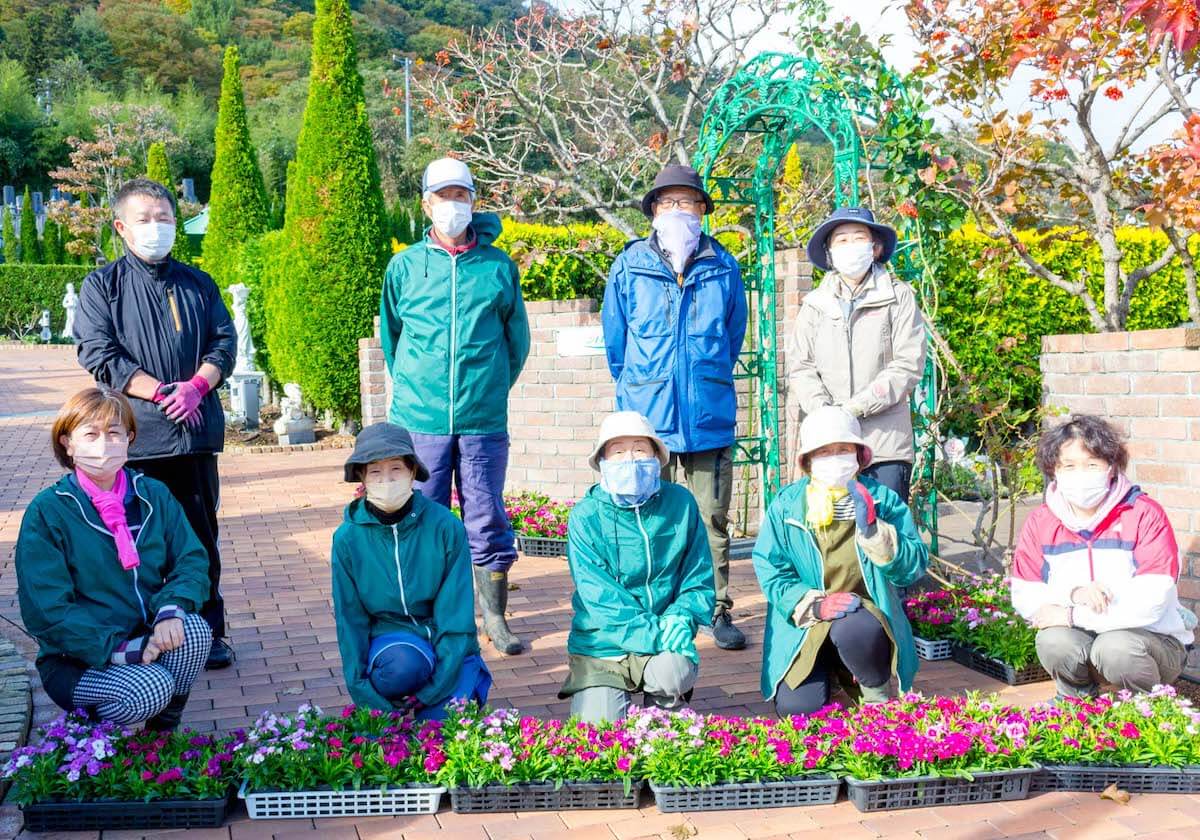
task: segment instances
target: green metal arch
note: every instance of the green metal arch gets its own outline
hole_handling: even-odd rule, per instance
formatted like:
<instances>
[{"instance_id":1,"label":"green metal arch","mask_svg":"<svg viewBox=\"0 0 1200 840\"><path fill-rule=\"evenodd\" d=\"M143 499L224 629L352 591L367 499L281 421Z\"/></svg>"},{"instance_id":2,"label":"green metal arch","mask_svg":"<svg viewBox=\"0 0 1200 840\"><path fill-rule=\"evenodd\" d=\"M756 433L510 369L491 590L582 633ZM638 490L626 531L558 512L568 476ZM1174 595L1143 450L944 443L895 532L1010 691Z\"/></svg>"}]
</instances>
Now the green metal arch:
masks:
<instances>
[{"instance_id":1,"label":"green metal arch","mask_svg":"<svg viewBox=\"0 0 1200 840\"><path fill-rule=\"evenodd\" d=\"M873 164L864 158L863 143L856 126L862 114L854 109L859 105L829 82L831 71L808 57L769 52L754 57L717 90L704 113L694 163L717 203L754 207L755 260L747 267L745 282L755 317L754 342L742 353L736 377L755 379L760 413L758 430L736 442L737 461L760 465L763 504L769 506L781 485L777 343L777 306L775 275L775 181L786 154L800 135L814 126L824 134L833 149L834 205L858 205L860 172ZM727 147L739 137L761 135L761 147L749 177L723 174L719 167ZM909 281L920 281L922 273L913 231L905 229L897 257L897 271ZM936 542L936 510L914 498L920 519ZM921 399L931 405L936 380L931 362L921 389ZM930 412L918 406L917 423ZM925 468L931 470L932 458L926 458Z\"/></svg>"}]
</instances>

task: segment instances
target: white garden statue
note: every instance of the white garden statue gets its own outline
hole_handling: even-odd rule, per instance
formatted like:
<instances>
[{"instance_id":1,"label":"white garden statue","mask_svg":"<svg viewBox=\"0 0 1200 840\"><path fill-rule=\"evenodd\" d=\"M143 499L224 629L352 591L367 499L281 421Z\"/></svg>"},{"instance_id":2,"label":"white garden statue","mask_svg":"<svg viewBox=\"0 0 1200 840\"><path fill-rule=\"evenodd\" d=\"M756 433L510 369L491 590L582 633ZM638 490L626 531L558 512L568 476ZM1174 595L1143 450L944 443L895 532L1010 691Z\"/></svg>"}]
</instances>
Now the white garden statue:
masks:
<instances>
[{"instance_id":1,"label":"white garden statue","mask_svg":"<svg viewBox=\"0 0 1200 840\"><path fill-rule=\"evenodd\" d=\"M272 425L281 445L291 445L315 442L315 422L304 414L301 389L297 383L285 383L284 388L284 396L280 401L280 418Z\"/></svg>"},{"instance_id":2,"label":"white garden statue","mask_svg":"<svg viewBox=\"0 0 1200 840\"><path fill-rule=\"evenodd\" d=\"M256 349L253 343L246 307L250 289L246 285L238 283L227 288L232 297L233 311L233 319L237 337L237 346L235 366L235 372L251 372L256 371L255 361Z\"/></svg>"},{"instance_id":3,"label":"white garden statue","mask_svg":"<svg viewBox=\"0 0 1200 840\"><path fill-rule=\"evenodd\" d=\"M75 313L79 299L75 291L74 283L67 283L66 292L62 300L61 305L65 311L65 320L64 327L61 334L61 338L74 339L74 327Z\"/></svg>"}]
</instances>

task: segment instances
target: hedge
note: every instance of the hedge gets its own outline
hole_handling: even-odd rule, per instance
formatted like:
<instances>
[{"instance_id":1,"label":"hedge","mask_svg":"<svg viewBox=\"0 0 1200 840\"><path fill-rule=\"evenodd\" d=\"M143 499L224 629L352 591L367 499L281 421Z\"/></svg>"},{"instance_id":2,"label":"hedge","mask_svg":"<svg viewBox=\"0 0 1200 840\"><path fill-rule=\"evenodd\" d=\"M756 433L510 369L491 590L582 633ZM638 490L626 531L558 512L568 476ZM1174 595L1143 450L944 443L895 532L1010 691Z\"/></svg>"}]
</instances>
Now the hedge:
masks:
<instances>
[{"instance_id":1,"label":"hedge","mask_svg":"<svg viewBox=\"0 0 1200 840\"><path fill-rule=\"evenodd\" d=\"M43 309L48 309L51 314L51 330L56 337L63 329L65 317L61 304L68 282L74 282L76 293L80 291L83 279L94 267L73 265L38 265L17 263L13 264L0 264L0 332L5 338L17 336L18 330L38 320Z\"/></svg>"},{"instance_id":2,"label":"hedge","mask_svg":"<svg viewBox=\"0 0 1200 840\"><path fill-rule=\"evenodd\" d=\"M495 244L510 255L520 268L523 296L528 301L585 298L602 299L607 275L612 263L624 244L625 236L609 226L600 224L575 224L567 226L554 226L519 222L507 218L503 223L503 229Z\"/></svg>"},{"instance_id":3,"label":"hedge","mask_svg":"<svg viewBox=\"0 0 1200 840\"><path fill-rule=\"evenodd\" d=\"M937 318L939 329L965 371L994 396L1007 395L1013 407L1035 407L1041 400L1040 343L1043 335L1093 332L1091 324L1081 300L1030 274L1020 263L985 259L985 251L997 243L972 228L964 228L946 241L945 258L937 277ZM1132 298L1127 330L1177 327L1188 318L1182 267L1177 260L1139 285ZM1086 243L1083 238L1047 240L1030 233L1020 236L1035 257L1061 276L1075 278L1085 271L1089 288L1096 300L1102 299L1103 273L1098 245ZM1118 243L1125 254L1125 266L1131 270L1152 261L1167 245L1163 234L1131 228L1118 231ZM952 425L953 431L970 431L973 424L961 416Z\"/></svg>"}]
</instances>

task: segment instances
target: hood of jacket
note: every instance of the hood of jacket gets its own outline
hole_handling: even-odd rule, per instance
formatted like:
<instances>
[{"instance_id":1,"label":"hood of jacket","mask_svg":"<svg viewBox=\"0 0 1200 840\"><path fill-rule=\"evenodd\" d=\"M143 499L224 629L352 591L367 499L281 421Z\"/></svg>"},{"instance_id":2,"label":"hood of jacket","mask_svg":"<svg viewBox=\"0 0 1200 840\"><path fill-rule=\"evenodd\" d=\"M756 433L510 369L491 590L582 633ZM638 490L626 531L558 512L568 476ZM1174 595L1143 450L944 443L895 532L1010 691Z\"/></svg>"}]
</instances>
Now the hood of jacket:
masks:
<instances>
[{"instance_id":1,"label":"hood of jacket","mask_svg":"<svg viewBox=\"0 0 1200 840\"><path fill-rule=\"evenodd\" d=\"M1138 496L1142 494L1140 487L1133 485L1124 473L1118 473L1107 494L1094 514L1085 520L1081 519L1063 495L1056 482L1052 481L1047 488L1044 501L1048 508L1063 525L1075 533L1092 532L1101 524L1118 505L1131 505Z\"/></svg>"}]
</instances>

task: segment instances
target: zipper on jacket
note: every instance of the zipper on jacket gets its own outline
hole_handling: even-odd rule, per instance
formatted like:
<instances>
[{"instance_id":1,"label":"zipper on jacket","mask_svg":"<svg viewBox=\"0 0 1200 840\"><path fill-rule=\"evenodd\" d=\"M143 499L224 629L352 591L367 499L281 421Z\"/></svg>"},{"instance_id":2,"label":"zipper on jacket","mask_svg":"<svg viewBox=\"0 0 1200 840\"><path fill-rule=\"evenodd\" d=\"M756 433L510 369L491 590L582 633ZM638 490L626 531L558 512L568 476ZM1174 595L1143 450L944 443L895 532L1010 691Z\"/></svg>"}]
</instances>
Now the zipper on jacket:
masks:
<instances>
[{"instance_id":1,"label":"zipper on jacket","mask_svg":"<svg viewBox=\"0 0 1200 840\"><path fill-rule=\"evenodd\" d=\"M454 434L454 407L456 376L455 372L457 329L456 319L457 299L457 256L450 253L451 265L451 296L450 329L450 367L448 381L448 388L449 434Z\"/></svg>"},{"instance_id":2,"label":"zipper on jacket","mask_svg":"<svg viewBox=\"0 0 1200 840\"><path fill-rule=\"evenodd\" d=\"M397 580L400 591L401 603L403 609L406 617L416 626L421 628L425 633L431 642L432 640L432 635L428 627L421 625L411 614L407 604L405 588L400 561L399 552L398 527L399 523L391 525L393 539L394 551L393 553Z\"/></svg>"},{"instance_id":3,"label":"zipper on jacket","mask_svg":"<svg viewBox=\"0 0 1200 840\"><path fill-rule=\"evenodd\" d=\"M139 579L138 572L138 567L132 568L133 574L133 589L138 600L143 620L143 622L148 624L148 618L145 604L138 588Z\"/></svg>"},{"instance_id":4,"label":"zipper on jacket","mask_svg":"<svg viewBox=\"0 0 1200 840\"><path fill-rule=\"evenodd\" d=\"M648 536L643 524L639 505L634 508L639 530L643 538L646 553L647 573L645 586L647 597L647 603L646 607L649 612L653 613L653 599L650 585L652 573L652 558Z\"/></svg>"},{"instance_id":5,"label":"zipper on jacket","mask_svg":"<svg viewBox=\"0 0 1200 840\"><path fill-rule=\"evenodd\" d=\"M182 324L174 290L168 286L166 290L167 297L176 332L181 334L182 330Z\"/></svg>"}]
</instances>

